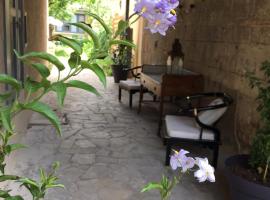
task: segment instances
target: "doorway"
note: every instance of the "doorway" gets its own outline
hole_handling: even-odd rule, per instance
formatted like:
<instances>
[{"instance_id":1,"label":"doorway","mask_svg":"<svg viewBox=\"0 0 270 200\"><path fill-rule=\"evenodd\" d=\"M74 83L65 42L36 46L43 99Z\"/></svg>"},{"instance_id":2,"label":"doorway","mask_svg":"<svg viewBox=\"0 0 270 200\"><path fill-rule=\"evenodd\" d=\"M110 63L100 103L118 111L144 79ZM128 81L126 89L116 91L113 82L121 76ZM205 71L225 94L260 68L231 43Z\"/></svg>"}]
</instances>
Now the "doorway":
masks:
<instances>
[{"instance_id":1,"label":"doorway","mask_svg":"<svg viewBox=\"0 0 270 200\"><path fill-rule=\"evenodd\" d=\"M26 45L27 45L26 24L26 13L24 10L24 0L4 0L2 6L3 11L4 15L3 18L4 48L4 73L8 74L21 81L23 81L25 76L24 73L24 66L22 62L18 60L15 54L14 55L14 50L19 51L17 52L23 53Z\"/></svg>"}]
</instances>

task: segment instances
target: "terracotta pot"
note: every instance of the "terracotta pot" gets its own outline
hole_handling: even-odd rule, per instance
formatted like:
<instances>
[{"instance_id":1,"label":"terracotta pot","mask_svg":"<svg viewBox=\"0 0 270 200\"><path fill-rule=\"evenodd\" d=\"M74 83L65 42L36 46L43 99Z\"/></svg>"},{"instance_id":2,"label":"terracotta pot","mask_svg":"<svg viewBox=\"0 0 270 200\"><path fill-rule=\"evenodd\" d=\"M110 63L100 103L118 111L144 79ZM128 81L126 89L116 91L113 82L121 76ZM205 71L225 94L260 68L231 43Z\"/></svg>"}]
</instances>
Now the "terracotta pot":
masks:
<instances>
[{"instance_id":1,"label":"terracotta pot","mask_svg":"<svg viewBox=\"0 0 270 200\"><path fill-rule=\"evenodd\" d=\"M234 174L231 169L235 166L243 166L244 168L248 168L248 165L249 155L236 155L231 157L229 157L225 162L226 170L226 176L229 183L230 187L231 196L232 200L269 200L270 198L270 187L268 187L259 183L257 183L247 180L240 176Z\"/></svg>"}]
</instances>

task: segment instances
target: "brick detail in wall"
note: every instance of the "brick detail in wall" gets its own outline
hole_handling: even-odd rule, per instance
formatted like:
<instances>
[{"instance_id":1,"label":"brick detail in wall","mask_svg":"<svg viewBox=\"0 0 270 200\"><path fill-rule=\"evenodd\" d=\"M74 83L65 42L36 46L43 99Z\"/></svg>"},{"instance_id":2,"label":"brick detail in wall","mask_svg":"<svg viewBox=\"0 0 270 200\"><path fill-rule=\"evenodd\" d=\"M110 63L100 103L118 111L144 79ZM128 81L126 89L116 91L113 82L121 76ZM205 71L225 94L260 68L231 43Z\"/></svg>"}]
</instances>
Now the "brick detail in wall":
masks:
<instances>
[{"instance_id":1,"label":"brick detail in wall","mask_svg":"<svg viewBox=\"0 0 270 200\"><path fill-rule=\"evenodd\" d=\"M237 137L241 145L242 149L248 149L252 138L258 127L259 116L255 109L257 105L255 101L256 91L249 88L248 83L244 76L245 69L251 70L260 74L259 69L262 62L270 58L270 0L208 0L203 3L197 4L195 9L190 13L184 16L184 20L180 18L175 30L171 30L165 38L157 35L151 35L147 30L144 32L143 53L143 63L162 64L166 64L167 53L171 47L174 38L180 38L185 54L185 67L191 69L204 75L205 79L205 91L224 91L229 93L234 97L235 103L225 117L222 124L223 130L223 138L227 141L235 142Z\"/></svg>"}]
</instances>

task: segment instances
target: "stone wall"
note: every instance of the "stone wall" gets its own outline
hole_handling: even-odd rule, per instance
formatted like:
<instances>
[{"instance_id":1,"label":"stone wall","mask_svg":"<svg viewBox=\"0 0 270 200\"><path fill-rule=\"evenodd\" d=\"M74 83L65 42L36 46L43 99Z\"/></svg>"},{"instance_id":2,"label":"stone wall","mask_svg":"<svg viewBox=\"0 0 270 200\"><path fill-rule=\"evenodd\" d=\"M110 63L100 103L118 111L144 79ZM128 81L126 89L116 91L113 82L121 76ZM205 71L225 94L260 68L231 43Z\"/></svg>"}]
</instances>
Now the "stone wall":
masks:
<instances>
[{"instance_id":1,"label":"stone wall","mask_svg":"<svg viewBox=\"0 0 270 200\"><path fill-rule=\"evenodd\" d=\"M4 70L3 71L4 67L4 44L3 46L4 42L4 35L3 31L1 31L0 32L0 46L1 44L0 49L0 70L1 74ZM2 19L4 18L3 13L4 7L3 9L4 5L3 2L0 2L0 24L1 30L3 30L3 25L4 27L3 21Z\"/></svg>"},{"instance_id":2,"label":"stone wall","mask_svg":"<svg viewBox=\"0 0 270 200\"><path fill-rule=\"evenodd\" d=\"M175 30L170 31L166 37L162 37L157 35L153 36L147 31L144 32L144 50L142 59L144 63L161 64L166 62L166 52L169 50L174 38L180 38L184 48L185 56L185 67L204 75L205 79L205 91L225 91L231 94L234 98L235 102L222 123L225 130L223 136L227 141L240 142L242 149L247 149L258 125L258 114L256 111L256 103L255 101L256 91L250 89L244 76L245 68L259 74L259 68L261 63L270 57L270 0L208 0L203 3L199 3L190 13L185 15L183 19L179 19L179 22Z\"/></svg>"}]
</instances>

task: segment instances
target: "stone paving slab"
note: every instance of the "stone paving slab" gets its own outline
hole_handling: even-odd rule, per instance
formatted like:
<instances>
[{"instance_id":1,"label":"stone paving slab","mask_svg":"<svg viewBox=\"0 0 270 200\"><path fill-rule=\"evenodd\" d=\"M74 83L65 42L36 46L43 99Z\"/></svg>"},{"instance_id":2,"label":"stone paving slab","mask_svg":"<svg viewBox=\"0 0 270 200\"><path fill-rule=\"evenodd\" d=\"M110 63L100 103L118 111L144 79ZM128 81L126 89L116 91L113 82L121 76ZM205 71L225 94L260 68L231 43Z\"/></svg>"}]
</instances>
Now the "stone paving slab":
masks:
<instances>
[{"instance_id":1,"label":"stone paving slab","mask_svg":"<svg viewBox=\"0 0 270 200\"><path fill-rule=\"evenodd\" d=\"M96 86L101 93L103 97L95 97L94 95L75 89L70 89L62 112L66 112L70 123L63 126L63 136L59 137L51 126L46 125L32 126L23 137L22 142L30 147L17 152L12 159L16 161L12 169L19 175L23 174L37 179L38 168L42 166L47 169L55 161L61 161L61 168L59 172L60 180L66 186L65 190L58 189L52 190L46 198L48 200L155 200L159 199L158 192L140 193L143 185L150 181L155 181L159 180L162 174L172 175L171 169L164 167L165 149L160 139L156 135L158 116L154 106L144 106L142 114L138 115L136 111L136 103L139 96L134 96L134 102L135 108L131 110L128 107L127 93L123 92L123 103L119 103L117 99L117 85L113 83L112 78L108 78L108 87L105 91L98 83L97 80L91 73L84 73L80 78L89 82ZM185 177L179 185L173 190L172 200L227 200L227 193L222 174L222 170L217 173L217 183L213 184L209 183L203 184L198 183L193 177ZM203 152L205 156L209 156L209 152L198 149L189 146L185 148L196 155ZM56 107L56 101L51 94L45 101ZM36 113L33 117L34 121L43 120Z\"/></svg>"}]
</instances>

